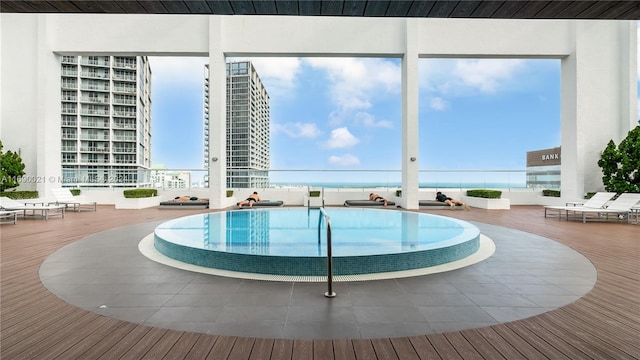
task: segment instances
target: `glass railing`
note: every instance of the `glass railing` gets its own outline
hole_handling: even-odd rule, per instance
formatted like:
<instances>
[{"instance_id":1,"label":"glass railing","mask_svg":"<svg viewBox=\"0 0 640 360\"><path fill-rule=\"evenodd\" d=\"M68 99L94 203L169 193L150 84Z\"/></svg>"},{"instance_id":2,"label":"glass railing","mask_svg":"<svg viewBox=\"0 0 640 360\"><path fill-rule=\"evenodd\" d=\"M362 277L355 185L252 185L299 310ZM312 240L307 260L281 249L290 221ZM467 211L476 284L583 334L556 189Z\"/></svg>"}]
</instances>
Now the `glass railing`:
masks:
<instances>
[{"instance_id":1,"label":"glass railing","mask_svg":"<svg viewBox=\"0 0 640 360\"><path fill-rule=\"evenodd\" d=\"M402 174L400 170L328 170L298 169L276 170L266 170L268 181L263 181L264 176L259 176L264 171L252 170L260 179L256 180L254 188L289 188L293 190L298 189L318 188L333 189L347 189L352 190L376 188L390 190L400 190L402 186ZM529 170L508 170L493 169L489 170L420 170L418 184L421 189L496 189L508 190L551 188L542 186L536 183L527 185L527 176L546 175L547 171L536 172ZM151 186L160 190L177 189L207 188L208 169L152 169L148 170L131 170L141 179L145 179L145 184L150 182ZM110 175L105 179L118 178L114 170L106 170ZM136 161L114 159L116 163L123 163L132 164ZM129 152L129 149L113 148L113 152ZM559 174L554 182L559 185ZM252 184L249 178L244 184ZM135 182L129 182L130 186L136 186ZM176 178L183 179L176 182ZM238 186L231 188L242 188Z\"/></svg>"}]
</instances>

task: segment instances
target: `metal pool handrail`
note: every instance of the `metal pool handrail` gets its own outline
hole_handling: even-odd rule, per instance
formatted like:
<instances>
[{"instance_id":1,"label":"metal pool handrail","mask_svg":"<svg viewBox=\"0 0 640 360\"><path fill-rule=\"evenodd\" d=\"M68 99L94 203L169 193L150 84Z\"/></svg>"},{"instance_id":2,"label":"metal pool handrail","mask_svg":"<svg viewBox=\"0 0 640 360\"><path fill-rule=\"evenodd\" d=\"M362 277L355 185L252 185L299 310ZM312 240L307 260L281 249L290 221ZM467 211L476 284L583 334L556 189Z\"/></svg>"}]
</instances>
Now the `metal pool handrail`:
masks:
<instances>
[{"instance_id":1,"label":"metal pool handrail","mask_svg":"<svg viewBox=\"0 0 640 360\"><path fill-rule=\"evenodd\" d=\"M331 231L331 223L330 218L323 206L318 209L320 210L318 226L318 242L320 245L321 237L321 227L322 219L324 218L326 222L327 226L327 283L328 289L325 293L325 297L332 298L336 296L336 293L332 291L332 254Z\"/></svg>"}]
</instances>

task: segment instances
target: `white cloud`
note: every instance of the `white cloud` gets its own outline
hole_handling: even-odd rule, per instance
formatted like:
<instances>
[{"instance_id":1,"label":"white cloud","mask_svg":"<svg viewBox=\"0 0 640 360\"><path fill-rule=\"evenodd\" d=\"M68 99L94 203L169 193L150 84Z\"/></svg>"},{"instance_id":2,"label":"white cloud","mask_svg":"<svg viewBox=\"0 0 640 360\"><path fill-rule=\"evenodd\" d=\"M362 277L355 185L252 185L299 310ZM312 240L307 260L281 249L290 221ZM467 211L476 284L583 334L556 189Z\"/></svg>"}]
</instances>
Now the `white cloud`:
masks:
<instances>
[{"instance_id":1,"label":"white cloud","mask_svg":"<svg viewBox=\"0 0 640 360\"><path fill-rule=\"evenodd\" d=\"M474 88L484 93L493 93L497 91L506 83L511 80L516 72L524 67L525 60L519 59L466 59L462 60L457 60L454 69L454 75L465 85L469 87Z\"/></svg>"},{"instance_id":2,"label":"white cloud","mask_svg":"<svg viewBox=\"0 0 640 360\"><path fill-rule=\"evenodd\" d=\"M471 93L495 93L503 90L512 84L518 74L524 70L528 61L524 59L430 59L425 61L420 68L419 80L420 88L434 93L458 96Z\"/></svg>"},{"instance_id":3,"label":"white cloud","mask_svg":"<svg viewBox=\"0 0 640 360\"><path fill-rule=\"evenodd\" d=\"M354 146L361 141L350 133L347 127L340 127L342 128L337 128L331 131L330 139L326 142L325 146L330 149L341 148L346 148Z\"/></svg>"},{"instance_id":4,"label":"white cloud","mask_svg":"<svg viewBox=\"0 0 640 360\"><path fill-rule=\"evenodd\" d=\"M398 64L388 60L382 59L356 58L306 58L303 60L313 68L323 70L327 73L328 80L330 84L330 97L336 108L330 115L331 123L335 125L342 122L353 112L372 108L372 102L376 96L383 96L387 92L397 93L400 88L400 68Z\"/></svg>"},{"instance_id":5,"label":"white cloud","mask_svg":"<svg viewBox=\"0 0 640 360\"><path fill-rule=\"evenodd\" d=\"M445 100L440 97L434 97L430 99L430 107L435 110L442 111L448 108L449 107L449 103Z\"/></svg>"},{"instance_id":6,"label":"white cloud","mask_svg":"<svg viewBox=\"0 0 640 360\"><path fill-rule=\"evenodd\" d=\"M355 124L361 124L367 127L375 127L392 128L393 126L392 122L387 120L377 120L377 122L375 118L372 114L365 112L358 112L355 116Z\"/></svg>"},{"instance_id":7,"label":"white cloud","mask_svg":"<svg viewBox=\"0 0 640 360\"><path fill-rule=\"evenodd\" d=\"M316 123L305 123L295 122L297 123L272 124L272 132L282 132L289 136L293 138L314 138L318 136L322 133L317 127Z\"/></svg>"},{"instance_id":8,"label":"white cloud","mask_svg":"<svg viewBox=\"0 0 640 360\"><path fill-rule=\"evenodd\" d=\"M359 159L355 156L351 154L346 154L341 156L333 155L329 157L328 161L331 165L344 166L354 166L359 164L360 163Z\"/></svg>"},{"instance_id":9,"label":"white cloud","mask_svg":"<svg viewBox=\"0 0 640 360\"><path fill-rule=\"evenodd\" d=\"M177 86L181 88L188 86L197 86L204 87L205 64L207 64L209 59L206 57L167 57L155 56L149 58L149 62L153 76L152 85L171 86Z\"/></svg>"},{"instance_id":10,"label":"white cloud","mask_svg":"<svg viewBox=\"0 0 640 360\"><path fill-rule=\"evenodd\" d=\"M227 62L238 61L251 61L271 98L276 99L289 96L296 87L297 83L297 78L301 69L301 59L294 57L230 57L226 59Z\"/></svg>"}]
</instances>

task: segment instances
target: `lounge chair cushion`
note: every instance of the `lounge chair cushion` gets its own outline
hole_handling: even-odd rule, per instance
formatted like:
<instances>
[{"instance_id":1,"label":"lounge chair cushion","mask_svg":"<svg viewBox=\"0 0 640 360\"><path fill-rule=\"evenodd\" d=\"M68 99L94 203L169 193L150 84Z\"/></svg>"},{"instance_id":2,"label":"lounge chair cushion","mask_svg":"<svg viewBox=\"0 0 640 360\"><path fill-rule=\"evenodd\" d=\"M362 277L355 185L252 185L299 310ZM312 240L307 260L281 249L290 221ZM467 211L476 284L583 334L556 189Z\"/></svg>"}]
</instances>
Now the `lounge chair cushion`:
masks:
<instances>
[{"instance_id":1,"label":"lounge chair cushion","mask_svg":"<svg viewBox=\"0 0 640 360\"><path fill-rule=\"evenodd\" d=\"M346 200L343 205L347 207L352 206L384 206L384 202L380 202L372 200ZM393 206L396 204L395 203L391 201L387 201L387 205L389 206Z\"/></svg>"},{"instance_id":2,"label":"lounge chair cushion","mask_svg":"<svg viewBox=\"0 0 640 360\"><path fill-rule=\"evenodd\" d=\"M167 201L160 202L159 207L161 209L204 209L208 208L209 204L209 199L205 198L189 197L181 197Z\"/></svg>"},{"instance_id":3,"label":"lounge chair cushion","mask_svg":"<svg viewBox=\"0 0 640 360\"><path fill-rule=\"evenodd\" d=\"M253 207L272 207L274 206L279 207L284 206L284 205L283 201L277 200L261 200L253 203ZM245 205L241 208L247 208L250 206L246 205ZM236 203L236 207L238 204L240 203Z\"/></svg>"},{"instance_id":4,"label":"lounge chair cushion","mask_svg":"<svg viewBox=\"0 0 640 360\"><path fill-rule=\"evenodd\" d=\"M451 207L445 203L435 200L419 200L419 205L420 207L433 208L444 208L448 209ZM464 206L457 203L456 207L459 208L464 208Z\"/></svg>"}]
</instances>

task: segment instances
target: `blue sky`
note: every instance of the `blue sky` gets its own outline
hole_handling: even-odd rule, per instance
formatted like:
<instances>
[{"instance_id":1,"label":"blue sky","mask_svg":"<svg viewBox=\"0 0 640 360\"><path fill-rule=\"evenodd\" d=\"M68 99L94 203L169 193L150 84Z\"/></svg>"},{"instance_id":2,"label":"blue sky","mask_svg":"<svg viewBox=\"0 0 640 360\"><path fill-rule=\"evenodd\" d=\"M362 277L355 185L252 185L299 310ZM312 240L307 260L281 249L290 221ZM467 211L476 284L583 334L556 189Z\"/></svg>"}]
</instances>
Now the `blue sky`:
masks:
<instances>
[{"instance_id":1,"label":"blue sky","mask_svg":"<svg viewBox=\"0 0 640 360\"><path fill-rule=\"evenodd\" d=\"M419 169L424 170L523 170L526 166L526 152L560 146L560 59L421 59L419 65ZM271 115L271 168L279 170L310 169L343 170L381 169L400 170L401 152L401 72L399 59L379 58L250 58L270 95ZM153 117L152 160L169 168L199 169L203 167L202 114L204 65L208 58L183 58L155 57L150 59L152 70L152 111Z\"/></svg>"}]
</instances>

